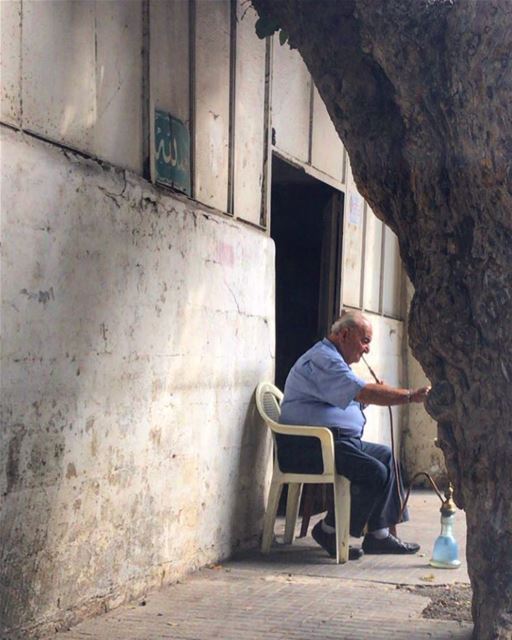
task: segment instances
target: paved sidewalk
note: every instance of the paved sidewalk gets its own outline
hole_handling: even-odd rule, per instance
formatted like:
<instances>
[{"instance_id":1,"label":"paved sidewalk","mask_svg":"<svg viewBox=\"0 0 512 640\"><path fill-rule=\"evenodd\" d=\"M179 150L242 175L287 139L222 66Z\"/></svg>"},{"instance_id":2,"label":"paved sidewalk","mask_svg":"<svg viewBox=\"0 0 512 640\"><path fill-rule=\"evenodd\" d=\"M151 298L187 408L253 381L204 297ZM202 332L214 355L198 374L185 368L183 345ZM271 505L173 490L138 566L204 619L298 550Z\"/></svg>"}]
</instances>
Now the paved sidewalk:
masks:
<instances>
[{"instance_id":1,"label":"paved sidewalk","mask_svg":"<svg viewBox=\"0 0 512 640\"><path fill-rule=\"evenodd\" d=\"M357 561L338 566L308 537L296 540L293 546L275 544L269 556L263 556L257 551L245 552L226 563L197 572L179 583L148 594L144 601L121 607L102 616L85 622L69 631L56 634L53 640L239 640L243 637L249 640L367 640L470 640L472 625L449 620L424 619L421 614L431 600L415 592L399 589L398 585L433 585L469 583L465 562L465 525L463 512L457 513L456 534L461 550L462 567L456 570L438 570L427 565L433 543L440 530L439 499L432 493L416 492L410 500L413 522L399 527L402 539L420 541L423 549L415 556L366 556Z\"/></svg>"}]
</instances>

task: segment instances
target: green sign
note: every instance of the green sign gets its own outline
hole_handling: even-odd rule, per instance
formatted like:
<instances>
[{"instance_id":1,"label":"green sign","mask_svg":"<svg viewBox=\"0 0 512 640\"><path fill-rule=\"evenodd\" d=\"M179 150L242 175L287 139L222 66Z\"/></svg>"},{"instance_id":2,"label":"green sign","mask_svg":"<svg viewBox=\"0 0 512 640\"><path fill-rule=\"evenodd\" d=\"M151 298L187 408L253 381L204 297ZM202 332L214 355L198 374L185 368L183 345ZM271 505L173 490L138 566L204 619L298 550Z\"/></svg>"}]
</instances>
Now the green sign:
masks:
<instances>
[{"instance_id":1,"label":"green sign","mask_svg":"<svg viewBox=\"0 0 512 640\"><path fill-rule=\"evenodd\" d=\"M190 196L191 192L190 167L190 136L188 126L184 123L167 112L155 109L155 157L156 181L165 184L185 193Z\"/></svg>"}]
</instances>

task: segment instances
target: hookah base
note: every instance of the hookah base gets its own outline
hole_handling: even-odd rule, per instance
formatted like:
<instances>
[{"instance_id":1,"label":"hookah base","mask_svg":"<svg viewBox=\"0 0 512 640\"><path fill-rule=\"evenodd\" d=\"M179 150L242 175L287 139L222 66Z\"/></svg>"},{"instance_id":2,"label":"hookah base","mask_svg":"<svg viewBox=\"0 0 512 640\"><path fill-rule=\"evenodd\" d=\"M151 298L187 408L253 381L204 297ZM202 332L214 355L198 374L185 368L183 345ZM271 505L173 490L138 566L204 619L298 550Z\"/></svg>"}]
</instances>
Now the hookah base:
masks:
<instances>
[{"instance_id":1,"label":"hookah base","mask_svg":"<svg viewBox=\"0 0 512 640\"><path fill-rule=\"evenodd\" d=\"M445 561L446 562L430 559L429 564L433 567L441 569L456 569L460 567L461 563L459 560Z\"/></svg>"}]
</instances>

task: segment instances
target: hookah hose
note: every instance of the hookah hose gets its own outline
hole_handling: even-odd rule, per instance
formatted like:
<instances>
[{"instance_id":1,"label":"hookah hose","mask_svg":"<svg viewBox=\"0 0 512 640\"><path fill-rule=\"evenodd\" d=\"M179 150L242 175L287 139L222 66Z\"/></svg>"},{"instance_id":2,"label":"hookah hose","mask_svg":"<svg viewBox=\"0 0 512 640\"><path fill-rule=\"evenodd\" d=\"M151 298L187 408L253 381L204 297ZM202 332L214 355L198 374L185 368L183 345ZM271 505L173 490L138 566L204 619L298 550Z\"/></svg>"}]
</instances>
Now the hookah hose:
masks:
<instances>
[{"instance_id":1,"label":"hookah hose","mask_svg":"<svg viewBox=\"0 0 512 640\"><path fill-rule=\"evenodd\" d=\"M424 475L430 483L432 488L440 499L442 503L444 503L444 499L440 491L432 477L427 472L423 471L417 472L412 478L404 500L402 493L402 479L400 467L398 463L395 451L395 442L393 416L391 406L388 406L389 419L390 423L391 449L392 458L396 481L397 492L400 504L400 512L398 520L398 523L402 521L402 517L408 501L414 480L419 476ZM363 354L362 359L377 384L381 384L381 380L377 376L366 360Z\"/></svg>"}]
</instances>

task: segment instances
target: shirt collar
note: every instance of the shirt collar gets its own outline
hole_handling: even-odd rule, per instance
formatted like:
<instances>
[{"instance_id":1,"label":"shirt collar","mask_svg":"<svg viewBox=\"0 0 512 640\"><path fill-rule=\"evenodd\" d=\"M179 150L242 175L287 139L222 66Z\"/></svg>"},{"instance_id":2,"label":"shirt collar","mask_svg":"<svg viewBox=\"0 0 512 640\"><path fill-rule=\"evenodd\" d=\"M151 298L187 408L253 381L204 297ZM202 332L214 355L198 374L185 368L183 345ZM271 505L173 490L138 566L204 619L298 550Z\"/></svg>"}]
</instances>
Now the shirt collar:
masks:
<instances>
[{"instance_id":1,"label":"shirt collar","mask_svg":"<svg viewBox=\"0 0 512 640\"><path fill-rule=\"evenodd\" d=\"M331 342L328 338L323 338L321 342L322 342L322 344L336 352L343 361L348 366L351 368L350 365L348 365L344 359L343 355L340 353L335 344Z\"/></svg>"},{"instance_id":2,"label":"shirt collar","mask_svg":"<svg viewBox=\"0 0 512 640\"><path fill-rule=\"evenodd\" d=\"M326 346L336 351L338 351L335 345L327 338L323 338L322 343Z\"/></svg>"}]
</instances>

